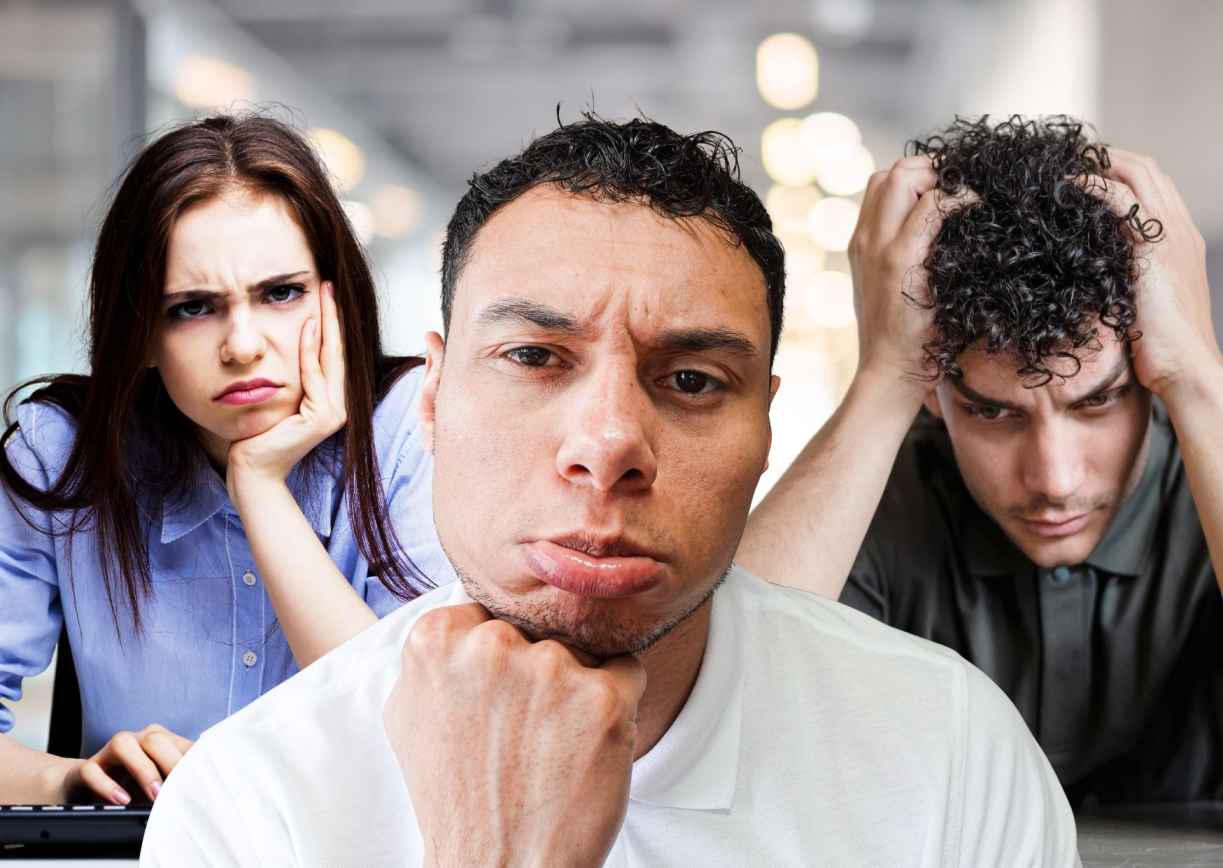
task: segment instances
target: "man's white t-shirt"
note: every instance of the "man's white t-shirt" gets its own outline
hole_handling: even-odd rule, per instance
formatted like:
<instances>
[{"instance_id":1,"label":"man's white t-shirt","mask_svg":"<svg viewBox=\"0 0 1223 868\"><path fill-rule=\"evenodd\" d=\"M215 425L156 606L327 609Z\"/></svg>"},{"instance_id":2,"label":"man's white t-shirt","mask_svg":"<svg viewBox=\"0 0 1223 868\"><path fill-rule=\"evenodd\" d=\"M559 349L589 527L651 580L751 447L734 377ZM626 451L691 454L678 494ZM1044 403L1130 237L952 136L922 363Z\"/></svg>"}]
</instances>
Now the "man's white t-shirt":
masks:
<instances>
[{"instance_id":1,"label":"man's white t-shirt","mask_svg":"<svg viewBox=\"0 0 1223 868\"><path fill-rule=\"evenodd\" d=\"M1074 820L1058 781L1016 710L993 682L950 650L897 631L836 602L768 584L736 567L714 596L708 644L697 682L678 718L654 748L634 764L627 816L606 866L1077 866ZM166 781L147 827L141 860L143 866L397 866L421 864L421 839L400 769L383 729L383 707L399 674L401 648L417 618L430 609L466 601L458 584L435 590L398 610L202 736Z\"/></svg>"}]
</instances>

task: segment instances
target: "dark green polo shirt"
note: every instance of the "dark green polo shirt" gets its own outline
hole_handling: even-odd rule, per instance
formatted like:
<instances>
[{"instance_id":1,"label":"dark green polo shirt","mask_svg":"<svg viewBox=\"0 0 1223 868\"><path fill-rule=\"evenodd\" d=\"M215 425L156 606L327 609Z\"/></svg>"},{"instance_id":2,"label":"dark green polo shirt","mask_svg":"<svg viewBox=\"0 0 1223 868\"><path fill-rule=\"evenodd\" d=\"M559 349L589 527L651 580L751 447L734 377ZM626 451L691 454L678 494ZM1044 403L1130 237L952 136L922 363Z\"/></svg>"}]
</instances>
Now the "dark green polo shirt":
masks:
<instances>
[{"instance_id":1,"label":"dark green polo shirt","mask_svg":"<svg viewBox=\"0 0 1223 868\"><path fill-rule=\"evenodd\" d=\"M899 628L953 648L985 672L1010 696L1047 754L1074 804L1092 795L1103 802L1223 799L1223 604L1172 427L1159 406L1152 419L1149 457L1141 480L1086 563L1049 570L1037 568L976 505L961 479L943 423L923 412L909 432L840 601Z\"/></svg>"}]
</instances>

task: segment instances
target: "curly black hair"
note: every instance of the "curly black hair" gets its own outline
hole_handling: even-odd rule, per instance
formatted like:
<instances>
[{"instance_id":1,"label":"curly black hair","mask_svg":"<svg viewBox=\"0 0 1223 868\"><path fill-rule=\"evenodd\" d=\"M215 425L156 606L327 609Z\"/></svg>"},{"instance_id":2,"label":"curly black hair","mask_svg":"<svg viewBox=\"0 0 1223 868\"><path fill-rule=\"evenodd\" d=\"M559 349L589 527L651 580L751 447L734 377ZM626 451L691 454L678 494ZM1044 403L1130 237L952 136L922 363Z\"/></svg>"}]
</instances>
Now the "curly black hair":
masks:
<instances>
[{"instance_id":1,"label":"curly black hair","mask_svg":"<svg viewBox=\"0 0 1223 868\"><path fill-rule=\"evenodd\" d=\"M1106 189L1103 171L1110 166L1106 147L1084 135L1084 123L1064 115L1029 120L1017 115L992 125L988 115L975 119L958 118L943 132L908 143L908 153L930 155L943 193L976 192L977 201L948 211L925 262L936 338L925 345L927 368L935 375L962 376L957 356L979 342L988 354L1005 353L1018 360L1018 375L1030 386L1043 386L1055 377L1073 376L1082 367L1078 351L1098 345L1099 325L1111 329L1119 340L1136 340L1133 287L1137 274L1136 243L1158 240L1164 230L1157 220L1140 220L1136 204L1127 214L1117 214L1102 196ZM1048 362L1056 360L1070 363L1055 371Z\"/></svg>"},{"instance_id":2,"label":"curly black hair","mask_svg":"<svg viewBox=\"0 0 1223 868\"><path fill-rule=\"evenodd\" d=\"M442 310L444 327L448 330L457 280L469 256L476 234L496 210L540 184L553 183L570 192L610 202L642 202L663 216L674 218L699 217L724 231L733 244L743 246L763 272L771 329L770 359L775 355L782 326L785 281L783 248L772 230L772 220L758 196L739 179L738 149L729 137L714 130L684 135L645 117L623 122L610 122L587 110L578 122L561 123L558 110L558 128L531 141L521 153L503 160L485 172L474 174L448 225L442 256Z\"/></svg>"}]
</instances>

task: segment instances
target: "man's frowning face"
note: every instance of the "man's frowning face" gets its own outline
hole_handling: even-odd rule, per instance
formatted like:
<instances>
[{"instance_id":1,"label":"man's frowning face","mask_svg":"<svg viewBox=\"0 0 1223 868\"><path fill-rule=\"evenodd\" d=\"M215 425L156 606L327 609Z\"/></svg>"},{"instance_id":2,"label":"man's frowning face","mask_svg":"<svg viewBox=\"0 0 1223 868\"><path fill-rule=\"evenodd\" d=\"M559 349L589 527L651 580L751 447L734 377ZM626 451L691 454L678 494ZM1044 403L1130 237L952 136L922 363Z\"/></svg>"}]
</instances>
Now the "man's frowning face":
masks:
<instances>
[{"instance_id":1,"label":"man's frowning face","mask_svg":"<svg viewBox=\"0 0 1223 868\"><path fill-rule=\"evenodd\" d=\"M1098 350L1080 354L1082 368L1075 376L1054 379L1044 387L1026 388L1012 358L971 349L958 360L964 376L959 379L945 378L927 400L927 408L945 420L962 477L974 498L1030 560L1042 567L1081 563L1091 554L1141 475L1145 462L1151 406L1149 393L1136 382L1125 344L1106 334Z\"/></svg>"},{"instance_id":2,"label":"man's frowning face","mask_svg":"<svg viewBox=\"0 0 1223 868\"><path fill-rule=\"evenodd\" d=\"M768 407L777 380L769 376L770 324L762 273L747 251L703 219L668 220L641 204L603 202L545 185L533 189L498 210L479 231L457 283L447 342L431 341L421 416L433 427L435 519L441 542L474 600L535 638L554 637L601 657L642 650L699 607L728 568L744 527L753 491L766 464L770 440Z\"/></svg>"}]
</instances>

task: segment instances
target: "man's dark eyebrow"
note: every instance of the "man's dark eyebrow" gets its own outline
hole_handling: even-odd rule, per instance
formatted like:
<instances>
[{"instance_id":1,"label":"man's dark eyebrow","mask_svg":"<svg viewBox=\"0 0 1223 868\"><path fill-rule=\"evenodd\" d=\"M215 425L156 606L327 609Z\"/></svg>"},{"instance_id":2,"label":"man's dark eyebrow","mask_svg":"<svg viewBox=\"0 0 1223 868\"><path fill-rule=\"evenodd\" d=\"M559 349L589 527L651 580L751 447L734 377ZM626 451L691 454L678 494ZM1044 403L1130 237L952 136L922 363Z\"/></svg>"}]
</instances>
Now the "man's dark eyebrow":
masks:
<instances>
[{"instance_id":1,"label":"man's dark eyebrow","mask_svg":"<svg viewBox=\"0 0 1223 868\"><path fill-rule=\"evenodd\" d=\"M1115 386L1118 379L1119 379L1132 368L1131 358L1125 353L1115 367L1092 388L1084 394L1070 403L1077 403L1095 397Z\"/></svg>"},{"instance_id":2,"label":"man's dark eyebrow","mask_svg":"<svg viewBox=\"0 0 1223 868\"><path fill-rule=\"evenodd\" d=\"M197 289L189 289L163 295L163 303L172 303L190 300L209 300L224 296L224 292L215 290ZM295 272L291 272L269 276L252 285L248 291L253 292L261 291L310 274L307 269Z\"/></svg>"},{"instance_id":3,"label":"man's dark eyebrow","mask_svg":"<svg viewBox=\"0 0 1223 868\"><path fill-rule=\"evenodd\" d=\"M971 401L987 406L1019 411L1021 408L1011 402L986 396L976 391L963 382L963 377L948 377L954 388Z\"/></svg>"},{"instance_id":4,"label":"man's dark eyebrow","mask_svg":"<svg viewBox=\"0 0 1223 868\"><path fill-rule=\"evenodd\" d=\"M509 321L529 324L545 330L572 335L578 334L582 331L576 319L568 314L545 305L525 299L505 299L491 304L482 310L477 318L477 323L484 325L494 324Z\"/></svg>"},{"instance_id":5,"label":"man's dark eyebrow","mask_svg":"<svg viewBox=\"0 0 1223 868\"><path fill-rule=\"evenodd\" d=\"M1072 404L1078 403L1098 395L1114 386L1116 382L1131 366L1129 356L1123 356L1116 366L1093 387L1083 395L1070 402ZM1022 409L1016 405L1007 401L986 396L976 391L963 382L962 377L951 377L951 382L954 388L973 402L988 406L1018 411Z\"/></svg>"},{"instance_id":6,"label":"man's dark eyebrow","mask_svg":"<svg viewBox=\"0 0 1223 868\"><path fill-rule=\"evenodd\" d=\"M654 344L662 350L685 352L696 352L719 350L750 357L759 356L759 350L752 341L740 333L729 329L717 328L693 328L666 331Z\"/></svg>"}]
</instances>

